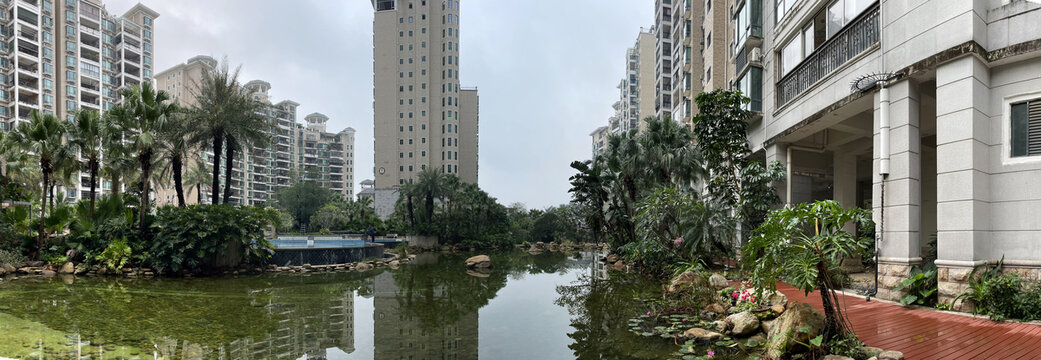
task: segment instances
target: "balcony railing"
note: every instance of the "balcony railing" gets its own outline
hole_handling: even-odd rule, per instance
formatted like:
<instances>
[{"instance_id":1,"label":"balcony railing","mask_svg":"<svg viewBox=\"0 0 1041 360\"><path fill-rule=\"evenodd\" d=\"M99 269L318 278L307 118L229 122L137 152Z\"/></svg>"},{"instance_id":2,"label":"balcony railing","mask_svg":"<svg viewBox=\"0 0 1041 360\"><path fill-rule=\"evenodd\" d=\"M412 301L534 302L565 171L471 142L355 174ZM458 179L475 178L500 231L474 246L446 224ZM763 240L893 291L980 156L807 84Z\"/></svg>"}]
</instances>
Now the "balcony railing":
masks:
<instances>
[{"instance_id":1,"label":"balcony railing","mask_svg":"<svg viewBox=\"0 0 1041 360\"><path fill-rule=\"evenodd\" d=\"M777 107L783 106L800 95L818 81L827 76L853 58L870 48L878 42L880 33L879 20L879 7L876 3L833 37L823 44L777 83Z\"/></svg>"}]
</instances>

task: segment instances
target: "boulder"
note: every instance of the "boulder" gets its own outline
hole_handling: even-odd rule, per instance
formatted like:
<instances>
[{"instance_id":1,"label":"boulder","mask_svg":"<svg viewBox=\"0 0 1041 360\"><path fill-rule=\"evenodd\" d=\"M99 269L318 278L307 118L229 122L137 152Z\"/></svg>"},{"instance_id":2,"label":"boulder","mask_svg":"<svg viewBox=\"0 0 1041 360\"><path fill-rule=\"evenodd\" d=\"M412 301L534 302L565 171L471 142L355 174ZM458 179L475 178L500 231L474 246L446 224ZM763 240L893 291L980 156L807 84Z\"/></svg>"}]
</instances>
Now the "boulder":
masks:
<instances>
[{"instance_id":1,"label":"boulder","mask_svg":"<svg viewBox=\"0 0 1041 360\"><path fill-rule=\"evenodd\" d=\"M490 258L486 255L478 255L468 258L466 261L466 267L469 268L485 269L491 267L491 262Z\"/></svg>"},{"instance_id":2,"label":"boulder","mask_svg":"<svg viewBox=\"0 0 1041 360\"><path fill-rule=\"evenodd\" d=\"M765 320L760 322L761 327L764 332L769 333L771 330L773 326L777 321L778 320L775 319L771 320Z\"/></svg>"},{"instance_id":3,"label":"boulder","mask_svg":"<svg viewBox=\"0 0 1041 360\"><path fill-rule=\"evenodd\" d=\"M835 355L831 354L833 355L827 355L822 358L822 360L853 360L855 359L848 357L839 355Z\"/></svg>"},{"instance_id":4,"label":"boulder","mask_svg":"<svg viewBox=\"0 0 1041 360\"><path fill-rule=\"evenodd\" d=\"M701 341L714 341L722 339L724 337L721 333L714 332L700 328L691 328L684 332L684 337Z\"/></svg>"},{"instance_id":5,"label":"boulder","mask_svg":"<svg viewBox=\"0 0 1041 360\"><path fill-rule=\"evenodd\" d=\"M616 270L623 270L625 267L625 263L624 265L623 261L619 260L613 264L613 268Z\"/></svg>"},{"instance_id":6,"label":"boulder","mask_svg":"<svg viewBox=\"0 0 1041 360\"><path fill-rule=\"evenodd\" d=\"M800 302L794 302L789 305L786 311L769 326L768 339L772 340L767 350L767 358L777 359L793 353L797 350L805 350L804 346L799 343L806 344L812 339L819 335L825 325L825 317L821 312L809 304ZM810 331L802 332L798 331L805 328Z\"/></svg>"},{"instance_id":7,"label":"boulder","mask_svg":"<svg viewBox=\"0 0 1041 360\"><path fill-rule=\"evenodd\" d=\"M861 352L865 354L865 356L870 357L876 357L880 355L884 350L880 348L874 347L866 346L861 348Z\"/></svg>"},{"instance_id":8,"label":"boulder","mask_svg":"<svg viewBox=\"0 0 1041 360\"><path fill-rule=\"evenodd\" d=\"M724 306L717 303L707 305L702 311L701 314L705 315L710 314L726 314L727 310Z\"/></svg>"},{"instance_id":9,"label":"boulder","mask_svg":"<svg viewBox=\"0 0 1041 360\"><path fill-rule=\"evenodd\" d=\"M7 271L5 268L1 267L0 268L0 276L6 275Z\"/></svg>"},{"instance_id":10,"label":"boulder","mask_svg":"<svg viewBox=\"0 0 1041 360\"><path fill-rule=\"evenodd\" d=\"M534 244L534 247L538 249L544 249L545 247L545 243L540 241Z\"/></svg>"},{"instance_id":11,"label":"boulder","mask_svg":"<svg viewBox=\"0 0 1041 360\"><path fill-rule=\"evenodd\" d=\"M769 307L770 311L774 312L774 313L779 315L783 313L785 310L785 306L783 305L773 305Z\"/></svg>"},{"instance_id":12,"label":"boulder","mask_svg":"<svg viewBox=\"0 0 1041 360\"><path fill-rule=\"evenodd\" d=\"M759 330L760 324L759 320L755 315L748 311L744 311L727 317L724 323L725 328L729 330L732 335L739 336L748 336L753 334Z\"/></svg>"},{"instance_id":13,"label":"boulder","mask_svg":"<svg viewBox=\"0 0 1041 360\"><path fill-rule=\"evenodd\" d=\"M48 269L45 269L41 271L40 274L41 275L45 277L52 277L56 275L56 272Z\"/></svg>"},{"instance_id":14,"label":"boulder","mask_svg":"<svg viewBox=\"0 0 1041 360\"><path fill-rule=\"evenodd\" d=\"M2 265L2 268L8 273L13 273L17 271L17 269L14 265L7 263L6 263Z\"/></svg>"},{"instance_id":15,"label":"boulder","mask_svg":"<svg viewBox=\"0 0 1041 360\"><path fill-rule=\"evenodd\" d=\"M393 268L398 268L396 267L400 266L400 262L398 260L394 260L389 263L389 266Z\"/></svg>"},{"instance_id":16,"label":"boulder","mask_svg":"<svg viewBox=\"0 0 1041 360\"><path fill-rule=\"evenodd\" d=\"M902 352L896 351L884 351L877 356L879 360L904 360L904 356Z\"/></svg>"},{"instance_id":17,"label":"boulder","mask_svg":"<svg viewBox=\"0 0 1041 360\"><path fill-rule=\"evenodd\" d=\"M356 271L367 271L373 269L373 267L371 264L365 263L359 263L355 268Z\"/></svg>"},{"instance_id":18,"label":"boulder","mask_svg":"<svg viewBox=\"0 0 1041 360\"><path fill-rule=\"evenodd\" d=\"M60 268L59 273L64 274L71 274L75 272L75 265L71 262L67 262Z\"/></svg>"},{"instance_id":19,"label":"boulder","mask_svg":"<svg viewBox=\"0 0 1041 360\"><path fill-rule=\"evenodd\" d=\"M723 289L728 287L729 283L727 279L721 275L715 273L710 276L709 281L710 285L714 288L719 289Z\"/></svg>"},{"instance_id":20,"label":"boulder","mask_svg":"<svg viewBox=\"0 0 1041 360\"><path fill-rule=\"evenodd\" d=\"M44 266L45 263L42 261L27 261L25 264L25 266L30 267L39 267Z\"/></svg>"},{"instance_id":21,"label":"boulder","mask_svg":"<svg viewBox=\"0 0 1041 360\"><path fill-rule=\"evenodd\" d=\"M691 271L686 271L677 276L675 279L673 279L668 288L668 292L675 292L680 290L693 284L697 279L698 275Z\"/></svg>"},{"instance_id":22,"label":"boulder","mask_svg":"<svg viewBox=\"0 0 1041 360\"><path fill-rule=\"evenodd\" d=\"M787 304L788 300L786 296L779 292L776 291L772 293L764 296L764 301L760 302L764 306L772 306L779 305L783 306Z\"/></svg>"}]
</instances>

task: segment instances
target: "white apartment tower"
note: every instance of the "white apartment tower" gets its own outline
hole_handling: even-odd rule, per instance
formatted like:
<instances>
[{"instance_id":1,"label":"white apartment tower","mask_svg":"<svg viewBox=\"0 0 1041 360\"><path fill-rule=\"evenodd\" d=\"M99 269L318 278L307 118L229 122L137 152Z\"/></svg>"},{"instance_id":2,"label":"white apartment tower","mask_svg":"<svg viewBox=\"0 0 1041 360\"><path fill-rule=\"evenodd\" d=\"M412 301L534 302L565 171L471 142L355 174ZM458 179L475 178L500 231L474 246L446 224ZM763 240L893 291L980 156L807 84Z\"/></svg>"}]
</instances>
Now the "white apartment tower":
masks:
<instances>
[{"instance_id":1,"label":"white apartment tower","mask_svg":"<svg viewBox=\"0 0 1041 360\"><path fill-rule=\"evenodd\" d=\"M673 21L672 16L673 0L655 0L655 24L654 28L655 44L655 115L660 118L666 115L671 115L673 108L672 74L673 70L673 46L672 37Z\"/></svg>"},{"instance_id":2,"label":"white apartment tower","mask_svg":"<svg viewBox=\"0 0 1041 360\"><path fill-rule=\"evenodd\" d=\"M465 89L460 87L460 0L373 0L374 11L374 140L376 208L381 217L389 215L397 199L396 188L417 178L420 171L429 167L459 176L463 182L477 183L478 96L476 89Z\"/></svg>"},{"instance_id":3,"label":"white apartment tower","mask_svg":"<svg viewBox=\"0 0 1041 360\"><path fill-rule=\"evenodd\" d=\"M13 1L0 1L0 35L4 40L0 45L0 119L4 130L13 129L20 122L28 120L33 110L71 120L77 110L95 110L103 113L119 100L118 90L151 80L153 61L153 24L159 14L139 3L122 15L109 14L100 0L17 0ZM76 185L64 188L67 198L74 200L87 197L89 190L89 175L81 172ZM109 193L112 183L102 180L98 185L101 193Z\"/></svg>"}]
</instances>

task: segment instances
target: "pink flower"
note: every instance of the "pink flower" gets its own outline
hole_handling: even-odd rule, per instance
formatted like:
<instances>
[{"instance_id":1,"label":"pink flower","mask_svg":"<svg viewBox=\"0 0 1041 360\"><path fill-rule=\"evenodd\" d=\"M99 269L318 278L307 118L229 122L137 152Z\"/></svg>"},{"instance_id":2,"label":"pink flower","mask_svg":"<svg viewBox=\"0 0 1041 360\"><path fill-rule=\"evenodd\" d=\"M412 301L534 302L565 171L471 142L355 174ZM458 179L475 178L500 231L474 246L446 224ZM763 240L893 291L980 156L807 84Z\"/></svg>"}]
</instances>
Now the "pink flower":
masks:
<instances>
[{"instance_id":1,"label":"pink flower","mask_svg":"<svg viewBox=\"0 0 1041 360\"><path fill-rule=\"evenodd\" d=\"M739 294L736 290L732 295L733 298L738 298L739 296Z\"/></svg>"},{"instance_id":2,"label":"pink flower","mask_svg":"<svg viewBox=\"0 0 1041 360\"><path fill-rule=\"evenodd\" d=\"M674 244L678 246L682 244L683 240L684 240L683 237L680 237L674 240Z\"/></svg>"},{"instance_id":3,"label":"pink flower","mask_svg":"<svg viewBox=\"0 0 1041 360\"><path fill-rule=\"evenodd\" d=\"M687 318L681 318L683 319L680 321L685 322L687 321Z\"/></svg>"},{"instance_id":4,"label":"pink flower","mask_svg":"<svg viewBox=\"0 0 1041 360\"><path fill-rule=\"evenodd\" d=\"M651 312L649 311L645 314L647 315L651 315Z\"/></svg>"},{"instance_id":5,"label":"pink flower","mask_svg":"<svg viewBox=\"0 0 1041 360\"><path fill-rule=\"evenodd\" d=\"M714 357L715 353L713 350L708 350L707 355L708 358L710 358Z\"/></svg>"}]
</instances>

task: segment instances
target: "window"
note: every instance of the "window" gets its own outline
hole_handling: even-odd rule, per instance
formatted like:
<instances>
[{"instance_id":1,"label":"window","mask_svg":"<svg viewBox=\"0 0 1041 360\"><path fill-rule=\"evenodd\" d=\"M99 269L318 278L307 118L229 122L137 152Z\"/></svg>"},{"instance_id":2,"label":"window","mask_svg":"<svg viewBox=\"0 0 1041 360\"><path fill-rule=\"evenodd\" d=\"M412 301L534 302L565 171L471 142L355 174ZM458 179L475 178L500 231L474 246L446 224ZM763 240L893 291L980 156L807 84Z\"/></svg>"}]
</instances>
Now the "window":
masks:
<instances>
[{"instance_id":1,"label":"window","mask_svg":"<svg viewBox=\"0 0 1041 360\"><path fill-rule=\"evenodd\" d=\"M737 89L745 96L750 98L750 102L741 106L745 109L756 112L762 112L762 69L758 67L753 66L739 79L737 81Z\"/></svg>"},{"instance_id":2,"label":"window","mask_svg":"<svg viewBox=\"0 0 1041 360\"><path fill-rule=\"evenodd\" d=\"M1011 157L1037 156L1041 155L1041 99L1035 99L1033 100L1011 104L1011 133Z\"/></svg>"}]
</instances>

